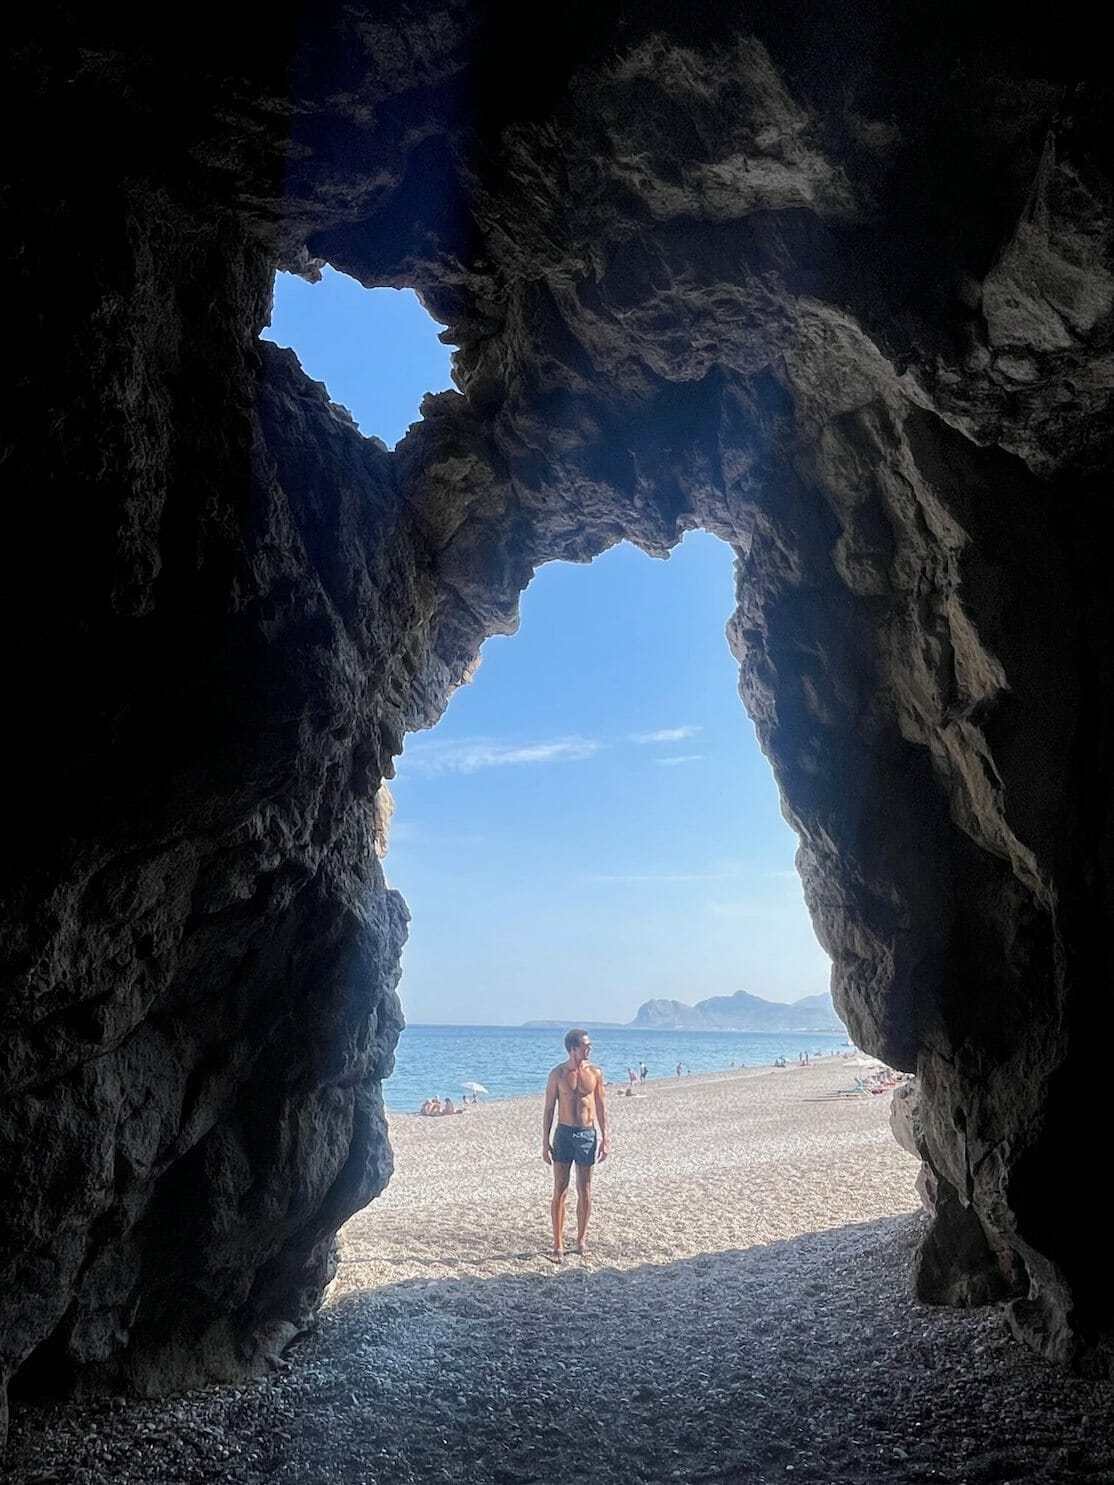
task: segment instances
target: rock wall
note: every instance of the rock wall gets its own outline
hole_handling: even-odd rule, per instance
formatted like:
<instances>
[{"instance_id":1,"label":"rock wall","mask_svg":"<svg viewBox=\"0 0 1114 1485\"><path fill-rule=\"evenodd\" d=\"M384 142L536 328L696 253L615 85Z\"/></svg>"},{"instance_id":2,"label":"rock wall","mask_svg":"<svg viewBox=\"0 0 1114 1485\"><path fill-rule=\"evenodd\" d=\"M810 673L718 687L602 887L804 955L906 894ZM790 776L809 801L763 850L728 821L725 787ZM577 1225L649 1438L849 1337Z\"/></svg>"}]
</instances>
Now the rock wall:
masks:
<instances>
[{"instance_id":1,"label":"rock wall","mask_svg":"<svg viewBox=\"0 0 1114 1485\"><path fill-rule=\"evenodd\" d=\"M449 5L274 7L209 31L192 11L145 33L62 8L11 47L5 105L44 149L17 162L8 190L16 363L5 416L8 673L17 753L4 864L0 1260L0 1374L30 1388L124 1383L152 1391L258 1366L309 1320L330 1274L332 1234L391 1173L379 1088L402 1021L395 989L407 913L376 862L377 795L406 730L432 724L489 633L513 631L518 596L541 561L586 560L623 537L659 554L699 525L737 551L740 686L801 841L799 866L840 1009L861 1046L919 1075L918 1147L944 1202L921 1292L954 1300L981 1259L942 1210L972 1212L1011 1276L1014 1327L1045 1355L1103 1368L1112 1320L1100 1226L1076 1217L1088 1180L1080 1138L1100 1112L1092 1055L1107 1031L1111 614L1097 529L1110 458L1112 253L1109 98L1086 27L1033 30L988 8L897 17L890 6L706 7L684 20L658 7L566 7L544 50L510 8ZM393 455L360 435L286 353L258 340L275 266L313 275L325 260L370 284L414 285L458 347L455 391L426 399L424 420Z\"/></svg>"}]
</instances>

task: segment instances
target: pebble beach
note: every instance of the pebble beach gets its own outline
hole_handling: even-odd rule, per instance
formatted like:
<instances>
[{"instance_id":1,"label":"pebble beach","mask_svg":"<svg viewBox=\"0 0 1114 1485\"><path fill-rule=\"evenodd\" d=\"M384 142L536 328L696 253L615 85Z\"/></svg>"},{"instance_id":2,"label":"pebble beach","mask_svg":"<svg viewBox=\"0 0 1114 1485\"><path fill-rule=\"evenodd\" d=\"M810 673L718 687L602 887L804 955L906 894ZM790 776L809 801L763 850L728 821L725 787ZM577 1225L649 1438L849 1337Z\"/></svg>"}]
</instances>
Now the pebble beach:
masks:
<instances>
[{"instance_id":1,"label":"pebble beach","mask_svg":"<svg viewBox=\"0 0 1114 1485\"><path fill-rule=\"evenodd\" d=\"M286 1370L255 1382L151 1402L109 1398L16 1409L2 1478L24 1485L122 1485L127 1482L317 1485L555 1485L575 1474L622 1482L893 1482L1114 1481L1114 1409L1108 1385L1070 1377L1035 1358L1009 1337L999 1310L940 1311L910 1298L914 1251L925 1220L914 1187L917 1165L889 1133L890 1093L853 1093L853 1070L833 1056L812 1064L649 1081L629 1098L608 1089L613 1155L596 1170L588 1255L548 1263L550 1171L540 1159L542 1098L481 1103L453 1116L392 1118L396 1173L387 1192L341 1230L341 1266L315 1332L292 1348ZM567 1244L573 1240L575 1196L570 1192Z\"/></svg>"},{"instance_id":2,"label":"pebble beach","mask_svg":"<svg viewBox=\"0 0 1114 1485\"><path fill-rule=\"evenodd\" d=\"M890 1095L840 1095L864 1069L833 1056L808 1065L651 1079L627 1098L625 1081L607 1088L612 1155L595 1170L587 1273L673 1264L918 1209L915 1161L897 1146L888 1127ZM464 1113L436 1118L396 1115L390 1126L397 1170L388 1191L342 1231L342 1265L332 1299L399 1281L548 1274L550 1169L540 1159L543 1098L470 1103ZM573 1245L575 1195L570 1191L565 1243Z\"/></svg>"}]
</instances>

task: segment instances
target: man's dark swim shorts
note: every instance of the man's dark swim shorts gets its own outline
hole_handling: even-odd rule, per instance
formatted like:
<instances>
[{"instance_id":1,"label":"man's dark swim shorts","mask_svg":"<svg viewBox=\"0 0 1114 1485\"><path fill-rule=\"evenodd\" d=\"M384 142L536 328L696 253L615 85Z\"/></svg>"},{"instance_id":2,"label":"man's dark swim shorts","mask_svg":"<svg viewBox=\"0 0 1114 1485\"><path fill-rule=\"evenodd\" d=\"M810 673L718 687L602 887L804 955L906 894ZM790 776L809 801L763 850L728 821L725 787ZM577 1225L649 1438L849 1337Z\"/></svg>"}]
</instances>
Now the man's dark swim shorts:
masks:
<instances>
[{"instance_id":1,"label":"man's dark swim shorts","mask_svg":"<svg viewBox=\"0 0 1114 1485\"><path fill-rule=\"evenodd\" d=\"M551 1153L554 1160L560 1163L590 1166L596 1162L597 1131L594 1126L581 1128L559 1124L551 1147Z\"/></svg>"}]
</instances>

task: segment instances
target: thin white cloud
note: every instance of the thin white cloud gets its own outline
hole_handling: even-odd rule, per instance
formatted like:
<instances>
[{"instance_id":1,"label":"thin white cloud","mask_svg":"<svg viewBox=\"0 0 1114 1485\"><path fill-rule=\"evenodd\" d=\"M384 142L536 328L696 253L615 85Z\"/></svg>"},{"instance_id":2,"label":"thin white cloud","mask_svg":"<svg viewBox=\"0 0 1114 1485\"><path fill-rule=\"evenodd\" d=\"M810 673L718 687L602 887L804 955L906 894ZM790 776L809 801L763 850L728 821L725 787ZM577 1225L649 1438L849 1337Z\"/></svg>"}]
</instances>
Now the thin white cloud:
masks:
<instances>
[{"instance_id":1,"label":"thin white cloud","mask_svg":"<svg viewBox=\"0 0 1114 1485\"><path fill-rule=\"evenodd\" d=\"M704 758L705 755L678 755L676 756L660 757L653 760L656 764L664 766L680 765L700 761Z\"/></svg>"},{"instance_id":2,"label":"thin white cloud","mask_svg":"<svg viewBox=\"0 0 1114 1485\"><path fill-rule=\"evenodd\" d=\"M616 874L601 874L590 876L588 880L596 883L619 884L672 884L684 882L699 882L739 878L740 874L734 870L684 873Z\"/></svg>"},{"instance_id":3,"label":"thin white cloud","mask_svg":"<svg viewBox=\"0 0 1114 1485\"><path fill-rule=\"evenodd\" d=\"M421 743L408 747L403 756L406 770L432 776L451 774L470 774L488 768L580 761L594 756L603 747L599 742L581 737L568 737L547 742L515 745L483 739Z\"/></svg>"},{"instance_id":4,"label":"thin white cloud","mask_svg":"<svg viewBox=\"0 0 1114 1485\"><path fill-rule=\"evenodd\" d=\"M702 728L698 725L686 725L674 728L662 729L645 733L631 735L631 740L640 745L681 741L698 733Z\"/></svg>"}]
</instances>

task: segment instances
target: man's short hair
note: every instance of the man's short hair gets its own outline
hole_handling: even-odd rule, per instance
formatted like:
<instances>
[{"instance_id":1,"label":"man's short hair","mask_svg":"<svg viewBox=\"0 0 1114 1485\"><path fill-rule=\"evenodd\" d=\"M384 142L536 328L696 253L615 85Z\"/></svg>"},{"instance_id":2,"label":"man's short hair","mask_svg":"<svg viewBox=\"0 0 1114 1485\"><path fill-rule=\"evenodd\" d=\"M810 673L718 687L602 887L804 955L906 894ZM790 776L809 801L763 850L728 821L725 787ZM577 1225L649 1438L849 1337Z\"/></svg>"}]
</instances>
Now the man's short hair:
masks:
<instances>
[{"instance_id":1,"label":"man's short hair","mask_svg":"<svg viewBox=\"0 0 1114 1485\"><path fill-rule=\"evenodd\" d=\"M579 1045L589 1034L585 1029L575 1028L567 1032L564 1039L564 1044L567 1051L571 1052L575 1046Z\"/></svg>"}]
</instances>

